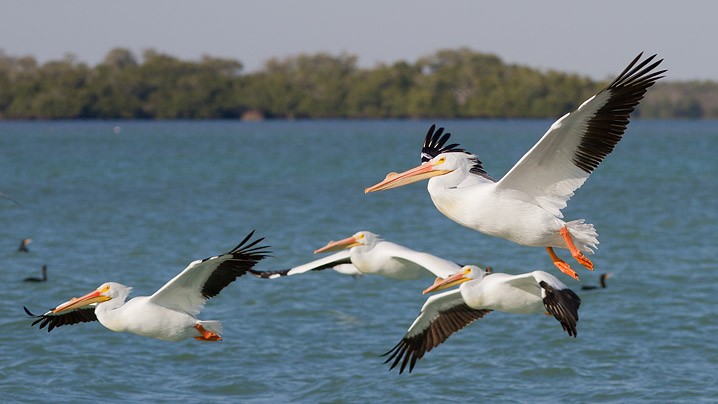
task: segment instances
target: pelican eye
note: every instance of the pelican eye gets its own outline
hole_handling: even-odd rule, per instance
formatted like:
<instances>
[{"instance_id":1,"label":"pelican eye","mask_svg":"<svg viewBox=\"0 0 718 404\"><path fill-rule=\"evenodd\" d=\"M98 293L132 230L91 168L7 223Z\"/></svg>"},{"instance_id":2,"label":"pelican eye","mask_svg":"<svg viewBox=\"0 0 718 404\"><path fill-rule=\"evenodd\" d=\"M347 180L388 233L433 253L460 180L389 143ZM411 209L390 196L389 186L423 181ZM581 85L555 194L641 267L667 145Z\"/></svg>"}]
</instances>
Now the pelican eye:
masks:
<instances>
[{"instance_id":1,"label":"pelican eye","mask_svg":"<svg viewBox=\"0 0 718 404\"><path fill-rule=\"evenodd\" d=\"M110 290L110 286L108 285L103 286L100 290L100 293L105 293L109 291Z\"/></svg>"},{"instance_id":2,"label":"pelican eye","mask_svg":"<svg viewBox=\"0 0 718 404\"><path fill-rule=\"evenodd\" d=\"M359 234L356 238L358 240L362 240L364 238L364 234L363 233Z\"/></svg>"},{"instance_id":3,"label":"pelican eye","mask_svg":"<svg viewBox=\"0 0 718 404\"><path fill-rule=\"evenodd\" d=\"M438 165L442 164L446 162L446 157L442 157L437 160L436 165Z\"/></svg>"}]
</instances>

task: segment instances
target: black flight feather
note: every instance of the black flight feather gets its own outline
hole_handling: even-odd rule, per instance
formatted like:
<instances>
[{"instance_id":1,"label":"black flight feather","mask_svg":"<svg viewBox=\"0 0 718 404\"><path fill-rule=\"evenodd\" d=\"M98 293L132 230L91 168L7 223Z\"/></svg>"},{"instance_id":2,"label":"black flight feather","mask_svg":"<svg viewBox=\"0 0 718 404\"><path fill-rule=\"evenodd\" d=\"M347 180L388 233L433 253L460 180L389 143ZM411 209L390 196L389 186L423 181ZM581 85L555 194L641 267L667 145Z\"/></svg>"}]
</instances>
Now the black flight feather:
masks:
<instances>
[{"instance_id":1,"label":"black flight feather","mask_svg":"<svg viewBox=\"0 0 718 404\"><path fill-rule=\"evenodd\" d=\"M664 59L659 60L649 65L657 55L653 55L638 63L643 54L641 52L624 70L620 75L603 90L609 93L609 97L605 104L589 119L586 131L573 158L573 163L579 168L588 173L592 172L613 149L616 144L620 141L628 125L630 115L643 98L648 88L655 84L667 70L653 71Z\"/></svg>"},{"instance_id":2,"label":"black flight feather","mask_svg":"<svg viewBox=\"0 0 718 404\"><path fill-rule=\"evenodd\" d=\"M540 281L539 284L545 291L545 296L543 299L544 308L561 323L563 329L571 336L575 338L577 334L576 326L579 319L578 311L581 301L580 297L570 289L556 289L544 281Z\"/></svg>"},{"instance_id":3,"label":"black flight feather","mask_svg":"<svg viewBox=\"0 0 718 404\"><path fill-rule=\"evenodd\" d=\"M202 261L202 262L213 259L218 259L221 261L217 268L207 280L204 285L201 292L204 298L208 299L217 295L223 289L239 277L252 270L253 266L257 264L260 260L268 256L271 252L267 250L268 246L256 245L265 239L262 237L248 243L254 234L253 229L235 248L222 256L209 258Z\"/></svg>"},{"instance_id":4,"label":"black flight feather","mask_svg":"<svg viewBox=\"0 0 718 404\"><path fill-rule=\"evenodd\" d=\"M384 363L387 363L393 360L390 370L399 365L400 375L409 365L409 374L412 371L417 361L423 357L425 353L430 351L446 340L449 336L475 321L481 318L493 310L483 309L479 310L471 308L465 304L461 304L441 312L439 316L430 323L429 326L416 335L410 336L405 336L397 345L381 356L389 356Z\"/></svg>"},{"instance_id":5,"label":"black flight feather","mask_svg":"<svg viewBox=\"0 0 718 404\"><path fill-rule=\"evenodd\" d=\"M30 326L34 326L39 323L39 328L41 329L47 327L49 332L55 328L61 326L87 322L98 321L94 311L95 307L87 307L56 315L51 310L42 315L35 315L28 310L24 305L23 308L27 315L36 319Z\"/></svg>"}]
</instances>

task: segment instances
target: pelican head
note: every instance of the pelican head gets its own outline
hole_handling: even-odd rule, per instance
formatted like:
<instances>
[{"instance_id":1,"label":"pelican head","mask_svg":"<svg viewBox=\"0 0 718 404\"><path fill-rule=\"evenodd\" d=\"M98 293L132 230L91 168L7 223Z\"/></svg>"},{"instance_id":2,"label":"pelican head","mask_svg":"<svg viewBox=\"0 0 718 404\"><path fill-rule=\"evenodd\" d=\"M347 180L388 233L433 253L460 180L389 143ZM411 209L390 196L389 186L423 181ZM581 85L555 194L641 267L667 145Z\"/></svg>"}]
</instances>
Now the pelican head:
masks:
<instances>
[{"instance_id":1,"label":"pelican head","mask_svg":"<svg viewBox=\"0 0 718 404\"><path fill-rule=\"evenodd\" d=\"M441 176L447 187L455 187L470 173L491 179L483 168L481 161L474 155L468 152L457 143L446 144L452 134L444 132L444 127L437 128L433 124L429 129L425 137L420 157L422 164L412 169L399 173L389 173L384 180L373 186L365 189L365 193L385 190L402 186L425 179Z\"/></svg>"},{"instance_id":2,"label":"pelican head","mask_svg":"<svg viewBox=\"0 0 718 404\"><path fill-rule=\"evenodd\" d=\"M368 231L360 231L349 237L338 241L331 241L325 246L314 251L314 253L331 252L356 247L365 247L372 248L381 239L378 235Z\"/></svg>"},{"instance_id":3,"label":"pelican head","mask_svg":"<svg viewBox=\"0 0 718 404\"><path fill-rule=\"evenodd\" d=\"M448 152L440 154L416 167L400 173L389 173L384 180L370 187L365 189L365 193L380 191L399 187L426 179L451 173L464 166L468 166L466 157L468 154L464 153Z\"/></svg>"},{"instance_id":4,"label":"pelican head","mask_svg":"<svg viewBox=\"0 0 718 404\"><path fill-rule=\"evenodd\" d=\"M487 272L477 266L471 265L466 265L460 269L457 273L446 278L445 279L437 278L433 285L424 290L423 293L424 294L449 288L463 283L468 281L480 279L487 275Z\"/></svg>"},{"instance_id":5,"label":"pelican head","mask_svg":"<svg viewBox=\"0 0 718 404\"><path fill-rule=\"evenodd\" d=\"M56 307L52 312L56 314L64 311L73 310L97 303L101 303L115 299L123 303L132 288L126 286L115 282L108 282L101 285L93 291L79 298L74 298Z\"/></svg>"}]
</instances>

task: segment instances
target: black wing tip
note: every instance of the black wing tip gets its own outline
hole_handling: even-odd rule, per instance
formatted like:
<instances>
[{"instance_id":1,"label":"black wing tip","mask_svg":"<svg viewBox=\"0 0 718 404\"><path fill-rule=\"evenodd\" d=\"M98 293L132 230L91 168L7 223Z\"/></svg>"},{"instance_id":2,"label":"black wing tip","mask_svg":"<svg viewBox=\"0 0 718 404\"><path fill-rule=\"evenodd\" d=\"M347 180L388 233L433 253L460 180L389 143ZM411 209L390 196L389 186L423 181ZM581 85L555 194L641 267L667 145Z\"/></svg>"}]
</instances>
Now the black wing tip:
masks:
<instances>
[{"instance_id":1,"label":"black wing tip","mask_svg":"<svg viewBox=\"0 0 718 404\"><path fill-rule=\"evenodd\" d=\"M39 323L39 329L42 329L48 326L48 332L52 331L52 330L56 325L52 321L52 317L45 315L38 315L34 314L25 306L23 306L24 311L29 317L35 319L30 325L31 328Z\"/></svg>"},{"instance_id":2,"label":"black wing tip","mask_svg":"<svg viewBox=\"0 0 718 404\"><path fill-rule=\"evenodd\" d=\"M409 365L408 373L412 372L417 360L421 358L417 353L410 349L410 343L405 337L391 349L385 353L381 355L382 357L389 355L389 357L382 363L386 364L393 361L388 370L391 371L398 366L399 375L403 373Z\"/></svg>"},{"instance_id":3,"label":"black wing tip","mask_svg":"<svg viewBox=\"0 0 718 404\"><path fill-rule=\"evenodd\" d=\"M271 256L272 252L273 251L269 250L270 246L266 245L256 245L265 240L265 237L261 237L254 240L250 242L249 241L255 234L254 228L238 245L229 252L229 254L246 254L251 255L260 259Z\"/></svg>"},{"instance_id":4,"label":"black wing tip","mask_svg":"<svg viewBox=\"0 0 718 404\"><path fill-rule=\"evenodd\" d=\"M608 97L591 118L588 120L586 130L581 139L572 159L575 166L586 173L591 174L608 154L612 152L616 144L621 140L630 120L630 116L643 99L646 93L662 76L667 70L654 71L664 59L654 61L656 54L642 60L643 51L628 64L628 65L612 82L599 93L607 92Z\"/></svg>"},{"instance_id":5,"label":"black wing tip","mask_svg":"<svg viewBox=\"0 0 718 404\"><path fill-rule=\"evenodd\" d=\"M658 54L654 54L642 60L641 59L644 52L640 52L627 66L611 83L607 88L611 88L632 87L646 89L654 84L658 80L665 77L661 75L669 71L666 69L654 71L665 59L660 59L654 62Z\"/></svg>"},{"instance_id":6,"label":"black wing tip","mask_svg":"<svg viewBox=\"0 0 718 404\"><path fill-rule=\"evenodd\" d=\"M546 296L544 299L544 304L547 310L561 325L563 330L567 332L570 337L577 338L577 324L579 320L578 310L581 303L580 297L572 290L568 288L562 289L556 289L543 280L538 283L546 292Z\"/></svg>"},{"instance_id":7,"label":"black wing tip","mask_svg":"<svg viewBox=\"0 0 718 404\"><path fill-rule=\"evenodd\" d=\"M252 230L235 248L222 256L208 258L202 261L206 261L217 258L221 259L219 266L209 277L205 282L202 288L201 293L204 299L209 299L215 296L219 293L227 286L241 276L250 273L256 276L260 272L253 269L256 264L263 259L272 255L268 245L256 245L264 240L264 236L250 241L256 230Z\"/></svg>"},{"instance_id":8,"label":"black wing tip","mask_svg":"<svg viewBox=\"0 0 718 404\"><path fill-rule=\"evenodd\" d=\"M252 268L253 269L247 269L249 273L259 278L264 279L273 279L281 277L287 276L290 269L281 270L263 271L256 270Z\"/></svg>"}]
</instances>

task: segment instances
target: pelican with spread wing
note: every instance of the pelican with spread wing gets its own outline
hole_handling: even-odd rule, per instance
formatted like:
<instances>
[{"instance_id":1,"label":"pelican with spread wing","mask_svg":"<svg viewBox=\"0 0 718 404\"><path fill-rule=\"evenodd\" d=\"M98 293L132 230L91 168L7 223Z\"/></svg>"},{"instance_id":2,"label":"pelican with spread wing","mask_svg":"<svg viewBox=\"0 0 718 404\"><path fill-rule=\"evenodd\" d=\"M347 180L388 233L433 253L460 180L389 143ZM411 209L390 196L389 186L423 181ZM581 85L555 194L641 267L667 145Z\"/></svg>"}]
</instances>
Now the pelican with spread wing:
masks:
<instances>
[{"instance_id":1,"label":"pelican with spread wing","mask_svg":"<svg viewBox=\"0 0 718 404\"><path fill-rule=\"evenodd\" d=\"M192 262L179 274L150 296L142 296L126 301L132 288L115 282L106 282L93 291L79 298L74 298L41 315L34 315L25 307L26 314L36 318L32 324L51 331L57 327L85 322L99 321L104 327L117 332L126 332L171 341L178 341L190 338L205 341L221 341L221 322L213 320L200 320L196 318L204 306L206 301L214 296L239 277L250 271L258 262L269 254L266 246L258 245L264 238L251 240L255 231L251 231L239 245L227 253Z\"/></svg>"},{"instance_id":2,"label":"pelican with spread wing","mask_svg":"<svg viewBox=\"0 0 718 404\"><path fill-rule=\"evenodd\" d=\"M392 361L391 369L398 366L401 374L408 365L410 373L417 361L456 332L493 311L521 314L547 313L555 317L569 336L576 337L577 333L578 311L581 300L571 289L549 273L542 271L535 271L518 275L499 273L489 273L475 266L464 266L459 272L427 288L424 293L442 290L457 285L461 287L432 296L425 303L419 315L398 344L384 355L389 356L385 363Z\"/></svg>"},{"instance_id":3,"label":"pelican with spread wing","mask_svg":"<svg viewBox=\"0 0 718 404\"><path fill-rule=\"evenodd\" d=\"M264 278L276 278L331 268L341 273L356 275L363 275L374 274L397 280L409 280L432 276L443 278L455 273L461 266L451 261L427 253L414 250L404 246L383 239L378 235L369 231L364 230L358 232L347 238L337 241L332 241L322 248L315 250L315 253L334 252L334 254L289 269L273 271L251 271L257 276Z\"/></svg>"},{"instance_id":4,"label":"pelican with spread wing","mask_svg":"<svg viewBox=\"0 0 718 404\"><path fill-rule=\"evenodd\" d=\"M655 70L663 60L654 61L656 55L643 59L640 53L614 81L601 91L584 102L575 110L558 119L535 145L522 157L504 177L497 181L489 176L477 156L466 151L457 144L446 144L451 134L432 126L425 137L420 166L398 174L392 172L381 182L366 189L367 193L399 187L428 178L428 191L437 209L450 219L464 226L492 236L504 238L525 246L545 247L557 268L577 280L579 275L564 261L555 254L553 248L567 248L576 260L588 269L593 270L593 264L583 253L593 253L598 244L598 235L593 225L582 220L564 221L561 210L567 206L567 202L621 139L627 127L631 113L643 98L648 88L661 78L665 70Z\"/></svg>"}]
</instances>

